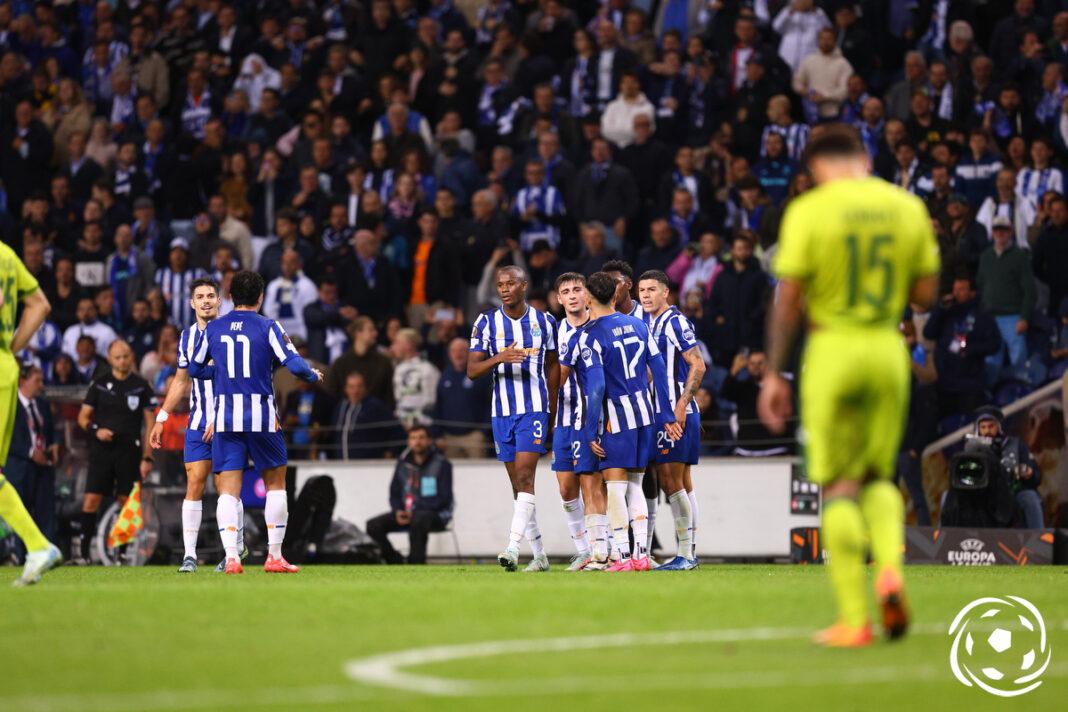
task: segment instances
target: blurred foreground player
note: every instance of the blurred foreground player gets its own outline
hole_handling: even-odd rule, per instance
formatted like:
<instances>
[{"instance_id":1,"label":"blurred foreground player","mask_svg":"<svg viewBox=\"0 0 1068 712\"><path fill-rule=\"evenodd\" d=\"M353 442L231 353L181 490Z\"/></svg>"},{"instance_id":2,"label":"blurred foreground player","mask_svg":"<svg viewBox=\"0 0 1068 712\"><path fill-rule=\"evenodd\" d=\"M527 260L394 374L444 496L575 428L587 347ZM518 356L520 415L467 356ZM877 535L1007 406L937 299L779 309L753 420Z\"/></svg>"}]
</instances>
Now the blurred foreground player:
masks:
<instances>
[{"instance_id":1,"label":"blurred foreground player","mask_svg":"<svg viewBox=\"0 0 1068 712\"><path fill-rule=\"evenodd\" d=\"M809 479L823 486L822 534L830 557L828 568L838 607L838 622L817 634L814 642L833 647L860 647L872 642L866 588L865 545L868 540L876 570L875 589L887 637L903 636L909 622L903 587L903 500L894 482L895 462L906 417L909 389L909 355L897 325L908 302L931 306L938 295L939 254L925 206L917 197L870 175L870 160L855 130L841 125L824 127L808 144L805 162L819 187L791 202L783 221L773 269L780 282L768 326L768 367L757 406L762 422L775 433L782 433L791 414L791 387L783 376L804 312L810 328L801 370L800 403L802 424L807 434L806 463Z\"/></svg>"},{"instance_id":2,"label":"blurred foreground player","mask_svg":"<svg viewBox=\"0 0 1068 712\"><path fill-rule=\"evenodd\" d=\"M537 462L547 449L551 419L555 412L559 378L556 341L556 321L551 315L540 313L526 302L528 280L523 268L508 266L496 270L496 287L503 306L482 313L476 320L472 332L466 375L473 380L493 372L492 430L497 459L504 463L513 489L514 504L508 545L498 557L499 564L508 571L515 571L518 565L519 545L525 534L530 543L534 557L526 571L548 571L549 567L536 517L534 489Z\"/></svg>"},{"instance_id":3,"label":"blurred foreground player","mask_svg":"<svg viewBox=\"0 0 1068 712\"><path fill-rule=\"evenodd\" d=\"M206 366L209 360L214 361L214 435L212 439L212 468L218 475L217 519L226 557L225 574L243 574L238 545L239 505L243 472L249 459L261 473L267 493L264 511L269 551L263 570L269 573L296 573L299 569L285 561L281 551L288 514L285 474L288 457L275 403L272 380L274 367L280 363L296 376L308 382L321 381L322 374L308 365L299 355L279 323L258 314L264 295L264 280L257 272L241 271L232 278L230 292L234 305L232 312L209 323L197 345L189 365L189 374L195 378L206 378L212 371Z\"/></svg>"},{"instance_id":4,"label":"blurred foreground player","mask_svg":"<svg viewBox=\"0 0 1068 712\"><path fill-rule=\"evenodd\" d=\"M19 367L13 354L24 349L52 309L37 281L9 246L0 243L0 468L6 463L12 436L18 399L18 386ZM26 509L14 487L8 483L0 471L0 515L21 539L27 551L23 572L14 582L15 587L37 583L44 573L62 561L59 550L45 538ZM21 303L23 309L16 329L16 315Z\"/></svg>"}]
</instances>

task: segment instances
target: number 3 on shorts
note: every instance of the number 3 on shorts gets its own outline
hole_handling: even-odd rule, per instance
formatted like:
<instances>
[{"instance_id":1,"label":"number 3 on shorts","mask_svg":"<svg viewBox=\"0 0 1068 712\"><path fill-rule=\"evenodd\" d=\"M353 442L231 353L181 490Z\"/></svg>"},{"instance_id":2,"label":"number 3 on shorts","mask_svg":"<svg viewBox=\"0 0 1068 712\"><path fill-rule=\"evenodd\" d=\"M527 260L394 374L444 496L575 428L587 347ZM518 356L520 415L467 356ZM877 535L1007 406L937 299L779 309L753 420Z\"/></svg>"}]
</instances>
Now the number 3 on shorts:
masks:
<instances>
[{"instance_id":1,"label":"number 3 on shorts","mask_svg":"<svg viewBox=\"0 0 1068 712\"><path fill-rule=\"evenodd\" d=\"M536 439L541 439L543 436L543 423L539 420L535 420L533 423L533 434Z\"/></svg>"}]
</instances>

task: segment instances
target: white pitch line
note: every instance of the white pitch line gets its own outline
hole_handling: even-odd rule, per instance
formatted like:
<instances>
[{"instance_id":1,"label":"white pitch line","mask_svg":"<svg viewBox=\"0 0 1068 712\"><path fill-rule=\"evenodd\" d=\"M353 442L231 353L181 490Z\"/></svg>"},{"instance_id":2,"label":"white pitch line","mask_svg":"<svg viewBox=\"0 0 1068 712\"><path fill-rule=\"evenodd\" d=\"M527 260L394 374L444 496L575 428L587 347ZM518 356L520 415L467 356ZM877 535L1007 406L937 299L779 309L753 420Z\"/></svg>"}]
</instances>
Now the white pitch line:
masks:
<instances>
[{"instance_id":1,"label":"white pitch line","mask_svg":"<svg viewBox=\"0 0 1068 712\"><path fill-rule=\"evenodd\" d=\"M684 644L725 643L807 639L814 633L811 629L793 628L747 628L698 631L684 631L657 633L628 633L537 639L504 640L408 649L347 661L342 668L350 679L366 684L440 697L464 697L517 691L517 683L453 679L405 671L402 668L476 658L483 658L514 654L564 652L618 647ZM698 675L691 680L694 687L721 688L807 684L806 680L813 679L809 670L803 678L786 673L743 673L724 676ZM526 692L565 692L570 680L578 690L588 687L588 679L561 678L557 680L540 680ZM937 674L933 666L912 667L872 668L884 673L890 681L895 674L907 675L911 679L926 679ZM945 635L948 626L943 623L913 625L911 635ZM866 671L858 671L856 683L874 680ZM831 677L836 681L846 679L842 670L836 670ZM1061 673L1068 672L1068 665L1056 667ZM678 678L672 677L672 688L679 685ZM1061 626L1068 631L1068 619Z\"/></svg>"}]
</instances>

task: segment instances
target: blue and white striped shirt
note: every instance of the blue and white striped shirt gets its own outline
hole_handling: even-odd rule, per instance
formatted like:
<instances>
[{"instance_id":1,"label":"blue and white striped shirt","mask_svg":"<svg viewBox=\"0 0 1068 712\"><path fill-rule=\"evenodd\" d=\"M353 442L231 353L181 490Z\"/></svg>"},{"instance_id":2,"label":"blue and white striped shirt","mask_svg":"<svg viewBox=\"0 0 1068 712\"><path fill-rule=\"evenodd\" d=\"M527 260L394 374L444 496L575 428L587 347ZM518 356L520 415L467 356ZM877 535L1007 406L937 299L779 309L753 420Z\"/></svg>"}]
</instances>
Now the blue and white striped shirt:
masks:
<instances>
[{"instance_id":1,"label":"blue and white striped shirt","mask_svg":"<svg viewBox=\"0 0 1068 712\"><path fill-rule=\"evenodd\" d=\"M670 406L673 411L681 396L689 373L689 367L682 354L698 346L693 325L675 306L670 306L658 317L652 320L650 331L666 361ZM687 406L686 414L698 412L692 399ZM656 399L656 412L660 413L663 405Z\"/></svg>"},{"instance_id":2,"label":"blue and white striped shirt","mask_svg":"<svg viewBox=\"0 0 1068 712\"><path fill-rule=\"evenodd\" d=\"M1063 195L1065 187L1063 174L1060 169L1054 168L1040 169L1024 168L1017 174L1016 192L1020 197L1029 201L1037 206L1043 194L1049 191L1055 191Z\"/></svg>"},{"instance_id":3,"label":"blue and white striped shirt","mask_svg":"<svg viewBox=\"0 0 1068 712\"><path fill-rule=\"evenodd\" d=\"M762 133L760 155L766 158L766 145L767 137L772 133L778 133L783 137L786 147L786 153L789 158L800 162L808 139L810 129L807 124L799 123L794 123L784 127L778 124L769 124Z\"/></svg>"},{"instance_id":4,"label":"blue and white striped shirt","mask_svg":"<svg viewBox=\"0 0 1068 712\"><path fill-rule=\"evenodd\" d=\"M502 363L497 365L493 372L493 390L492 417L504 417L532 413L547 413L550 405L545 367L546 353L557 351L556 340L557 323L553 317L528 306L526 313L519 319L510 318L501 307L482 313L476 320L471 336L470 351L485 353L491 358L514 344L528 352L525 362L512 364Z\"/></svg>"},{"instance_id":5,"label":"blue and white striped shirt","mask_svg":"<svg viewBox=\"0 0 1068 712\"><path fill-rule=\"evenodd\" d=\"M314 381L316 377L306 362L299 355L282 327L276 322L249 310L235 310L212 321L197 340L190 366L190 376L200 377L209 359L214 361L214 424L216 432L278 432L279 426L272 379L274 367L280 364L305 381Z\"/></svg>"},{"instance_id":6,"label":"blue and white striped shirt","mask_svg":"<svg viewBox=\"0 0 1068 712\"><path fill-rule=\"evenodd\" d=\"M170 316L173 323L181 328L188 326L193 323L195 315L190 304L191 294L190 285L196 279L208 276L204 270L188 268L182 272L175 272L168 266L156 271L155 282L160 288L167 303Z\"/></svg>"},{"instance_id":7,"label":"blue and white striped shirt","mask_svg":"<svg viewBox=\"0 0 1068 712\"><path fill-rule=\"evenodd\" d=\"M609 432L618 433L654 424L654 412L648 378L649 361L660 356L657 345L644 323L637 318L618 313L613 313L590 322L578 332L578 338L571 341L569 352L561 354L561 364L584 371L598 366L604 371L603 417ZM582 420L597 415L594 404L589 404L589 413L583 413Z\"/></svg>"},{"instance_id":8,"label":"blue and white striped shirt","mask_svg":"<svg viewBox=\"0 0 1068 712\"><path fill-rule=\"evenodd\" d=\"M188 430L198 431L206 429L209 422L209 417L214 411L213 384L211 379L190 377L191 383L189 406ZM204 336L204 332L195 323L182 331L179 338L177 358L177 367L181 369L188 369L194 353L195 348Z\"/></svg>"},{"instance_id":9,"label":"blue and white striped shirt","mask_svg":"<svg viewBox=\"0 0 1068 712\"><path fill-rule=\"evenodd\" d=\"M565 382L560 384L555 427L568 427L581 418L581 411L583 404L576 371L572 370ZM578 327L574 327L566 318L560 321L557 336L557 346L560 354L568 352L572 340L575 335L589 319L588 314L586 322Z\"/></svg>"},{"instance_id":10,"label":"blue and white striped shirt","mask_svg":"<svg viewBox=\"0 0 1068 712\"><path fill-rule=\"evenodd\" d=\"M515 197L513 208L513 214L522 225L519 236L520 248L526 252L530 251L537 240L546 240L553 249L559 247L561 234L559 226L552 223L550 219L563 217L565 211L561 195L553 185L529 186L518 191ZM525 215L531 205L537 210L535 216L528 220Z\"/></svg>"}]
</instances>

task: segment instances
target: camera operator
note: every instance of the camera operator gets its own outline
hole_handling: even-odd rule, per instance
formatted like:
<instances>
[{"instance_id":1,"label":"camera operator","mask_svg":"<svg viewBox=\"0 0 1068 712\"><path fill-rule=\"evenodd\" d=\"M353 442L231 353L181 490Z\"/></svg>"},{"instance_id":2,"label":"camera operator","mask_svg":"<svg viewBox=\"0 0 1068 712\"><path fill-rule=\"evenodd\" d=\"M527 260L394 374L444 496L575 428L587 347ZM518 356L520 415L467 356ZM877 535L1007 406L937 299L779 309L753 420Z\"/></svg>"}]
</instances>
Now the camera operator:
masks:
<instances>
[{"instance_id":1,"label":"camera operator","mask_svg":"<svg viewBox=\"0 0 1068 712\"><path fill-rule=\"evenodd\" d=\"M1022 520L1023 528L1032 529L1041 529L1045 525L1041 497L1037 490L1041 480L1041 473L1027 445L1017 437L1005 435L1002 429L1003 415L1000 410L992 406L986 406L977 410L976 434L981 437L988 437L992 439L994 451L1010 480L1016 504L1019 509L1017 524Z\"/></svg>"}]
</instances>

